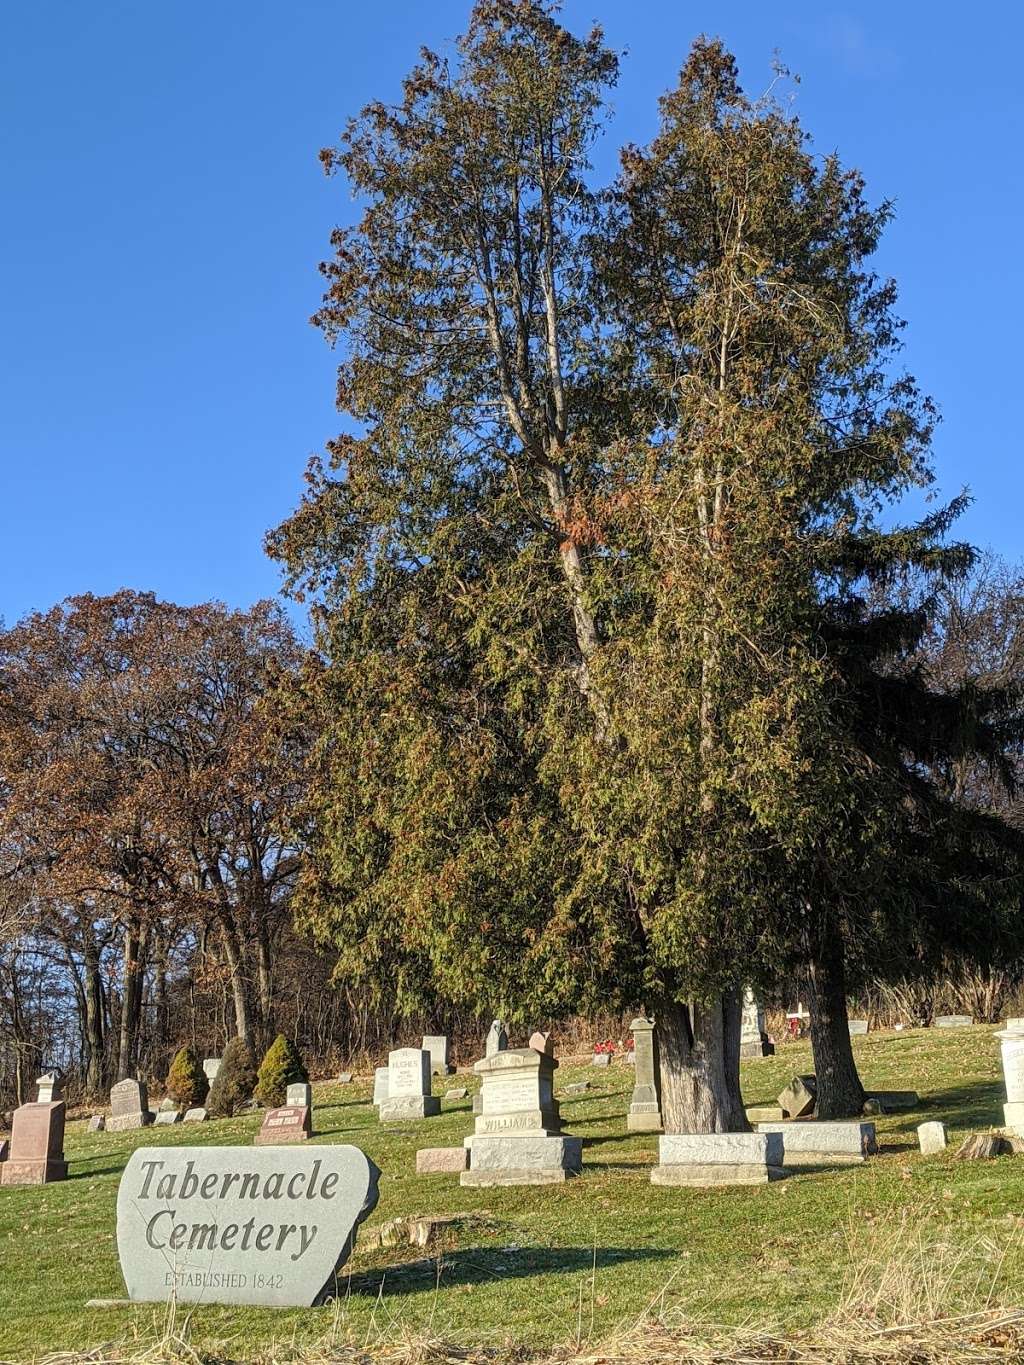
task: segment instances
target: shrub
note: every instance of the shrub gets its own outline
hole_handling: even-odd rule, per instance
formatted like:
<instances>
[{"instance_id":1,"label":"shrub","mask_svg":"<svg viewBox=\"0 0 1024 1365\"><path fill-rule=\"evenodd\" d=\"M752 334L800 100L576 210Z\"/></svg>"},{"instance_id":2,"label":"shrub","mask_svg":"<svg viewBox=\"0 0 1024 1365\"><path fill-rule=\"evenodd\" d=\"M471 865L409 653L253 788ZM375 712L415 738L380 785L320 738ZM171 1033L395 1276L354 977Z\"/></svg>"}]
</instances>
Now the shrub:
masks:
<instances>
[{"instance_id":1,"label":"shrub","mask_svg":"<svg viewBox=\"0 0 1024 1365\"><path fill-rule=\"evenodd\" d=\"M230 1039L224 1050L220 1068L211 1088L207 1102L208 1113L215 1118L230 1117L239 1111L252 1097L257 1080L254 1059L248 1043L240 1037Z\"/></svg>"},{"instance_id":2,"label":"shrub","mask_svg":"<svg viewBox=\"0 0 1024 1365\"><path fill-rule=\"evenodd\" d=\"M292 1042L280 1033L269 1048L260 1066L256 1094L260 1103L269 1108L278 1107L285 1103L288 1084L308 1081L308 1073L300 1055Z\"/></svg>"},{"instance_id":3,"label":"shrub","mask_svg":"<svg viewBox=\"0 0 1024 1365\"><path fill-rule=\"evenodd\" d=\"M206 1098L210 1087L199 1056L193 1047L186 1045L179 1050L173 1060L167 1076L166 1089L168 1094L181 1108L191 1108L201 1106Z\"/></svg>"}]
</instances>

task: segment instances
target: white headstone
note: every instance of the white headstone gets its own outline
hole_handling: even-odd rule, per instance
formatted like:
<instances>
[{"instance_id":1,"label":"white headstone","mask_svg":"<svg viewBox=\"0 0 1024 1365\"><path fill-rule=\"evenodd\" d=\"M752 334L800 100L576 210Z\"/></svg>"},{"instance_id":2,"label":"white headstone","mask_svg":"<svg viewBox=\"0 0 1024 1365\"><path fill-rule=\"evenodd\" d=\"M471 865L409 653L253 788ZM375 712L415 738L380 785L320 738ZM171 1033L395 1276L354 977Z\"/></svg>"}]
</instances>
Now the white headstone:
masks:
<instances>
[{"instance_id":1,"label":"white headstone","mask_svg":"<svg viewBox=\"0 0 1024 1365\"><path fill-rule=\"evenodd\" d=\"M312 1089L309 1083L298 1082L287 1085L285 1106L310 1108L312 1104Z\"/></svg>"},{"instance_id":2,"label":"white headstone","mask_svg":"<svg viewBox=\"0 0 1024 1365\"><path fill-rule=\"evenodd\" d=\"M995 1035L1000 1041L1001 1059L1006 1095L1004 1107L1004 1123L1009 1130L1019 1136L1024 1136L1024 1026L997 1031Z\"/></svg>"},{"instance_id":3,"label":"white headstone","mask_svg":"<svg viewBox=\"0 0 1024 1365\"><path fill-rule=\"evenodd\" d=\"M205 1058L202 1064L204 1072L208 1080L211 1085L218 1075L222 1058Z\"/></svg>"},{"instance_id":4,"label":"white headstone","mask_svg":"<svg viewBox=\"0 0 1024 1365\"><path fill-rule=\"evenodd\" d=\"M375 1068L373 1099L373 1105L379 1105L381 1101L388 1097L388 1089L389 1067L385 1066Z\"/></svg>"},{"instance_id":5,"label":"white headstone","mask_svg":"<svg viewBox=\"0 0 1024 1365\"><path fill-rule=\"evenodd\" d=\"M196 1301L276 1307L314 1305L334 1286L335 1270L350 1254L358 1225L376 1206L379 1171L357 1147L333 1145L314 1148L188 1147L151 1147L135 1150L121 1178L117 1203L117 1250L131 1301Z\"/></svg>"},{"instance_id":6,"label":"white headstone","mask_svg":"<svg viewBox=\"0 0 1024 1365\"><path fill-rule=\"evenodd\" d=\"M923 1155L936 1155L946 1150L947 1143L945 1125L938 1121L929 1121L918 1126L917 1131L919 1142L920 1150Z\"/></svg>"},{"instance_id":7,"label":"white headstone","mask_svg":"<svg viewBox=\"0 0 1024 1365\"><path fill-rule=\"evenodd\" d=\"M489 1057L500 1051L506 1050L509 1045L508 1035L505 1025L501 1020L495 1019L492 1023L485 1044L485 1056Z\"/></svg>"},{"instance_id":8,"label":"white headstone","mask_svg":"<svg viewBox=\"0 0 1024 1365\"><path fill-rule=\"evenodd\" d=\"M379 1116L382 1122L434 1116L440 1113L440 1099L431 1096L431 1061L429 1052L423 1049L407 1048L393 1051L389 1055L387 1098L379 1103Z\"/></svg>"},{"instance_id":9,"label":"white headstone","mask_svg":"<svg viewBox=\"0 0 1024 1365\"><path fill-rule=\"evenodd\" d=\"M431 1074L448 1075L455 1069L450 1065L449 1050L449 1042L447 1036L442 1035L422 1037L422 1048L427 1051L430 1057Z\"/></svg>"}]
</instances>

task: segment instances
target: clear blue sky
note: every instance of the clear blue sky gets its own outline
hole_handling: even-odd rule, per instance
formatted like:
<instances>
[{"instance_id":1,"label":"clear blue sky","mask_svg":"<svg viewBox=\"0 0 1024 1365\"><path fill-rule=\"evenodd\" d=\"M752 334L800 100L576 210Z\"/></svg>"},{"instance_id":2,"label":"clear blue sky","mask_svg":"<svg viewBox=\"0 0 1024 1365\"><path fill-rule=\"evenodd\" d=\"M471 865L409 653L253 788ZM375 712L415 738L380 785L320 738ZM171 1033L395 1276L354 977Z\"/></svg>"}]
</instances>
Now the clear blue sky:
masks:
<instances>
[{"instance_id":1,"label":"clear blue sky","mask_svg":"<svg viewBox=\"0 0 1024 1365\"><path fill-rule=\"evenodd\" d=\"M324 179L315 154L368 98L391 98L422 43L439 45L462 29L465 0L298 0L15 0L5 8L0 73L3 141L0 368L0 615L8 622L75 592L137 587L186 603L215 597L240 606L277 590L278 570L262 556L262 535L295 505L306 459L335 431L332 354L307 320L320 295L317 271L332 225L353 212L342 182ZM611 170L615 143L653 133L656 95L672 83L695 34L718 33L736 51L747 90L765 88L774 50L802 77L797 106L818 147L864 169L874 198L894 197L899 212L879 260L900 281L909 366L943 408L935 455L944 492L970 484L977 501L962 527L971 538L1012 558L1024 555L1017 405L1024 359L1017 329L1022 310L1021 58L1024 9L1012 3L893 2L756 4L722 0L569 0L564 15L576 27L598 17L615 47L629 49L600 169Z\"/></svg>"}]
</instances>

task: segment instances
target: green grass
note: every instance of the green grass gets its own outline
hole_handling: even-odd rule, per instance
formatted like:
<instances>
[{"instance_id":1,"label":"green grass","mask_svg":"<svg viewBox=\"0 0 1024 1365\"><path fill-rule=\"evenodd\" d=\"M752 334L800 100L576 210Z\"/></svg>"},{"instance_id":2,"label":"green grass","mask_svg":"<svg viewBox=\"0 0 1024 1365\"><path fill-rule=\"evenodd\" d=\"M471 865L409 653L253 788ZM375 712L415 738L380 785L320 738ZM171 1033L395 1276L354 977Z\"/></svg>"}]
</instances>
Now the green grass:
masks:
<instances>
[{"instance_id":1,"label":"green grass","mask_svg":"<svg viewBox=\"0 0 1024 1365\"><path fill-rule=\"evenodd\" d=\"M767 1328L808 1328L830 1313L870 1258L893 1254L886 1229L903 1228L903 1247L956 1248L956 1273L944 1288L944 1310L983 1302L998 1269L998 1299L1024 1304L1024 1256L1018 1252L1024 1203L1024 1158L958 1163L951 1157L961 1135L1001 1123L1002 1084L993 1029L872 1034L853 1041L864 1082L871 1089L916 1089L921 1109L877 1120L881 1153L862 1167L800 1173L771 1186L703 1191L654 1187L647 1180L657 1138L624 1131L632 1069L562 1068L557 1088L586 1077L593 1087L585 1095L561 1097L565 1131L584 1137L585 1174L559 1187L462 1190L456 1176L416 1177L416 1148L458 1144L473 1130L470 1100L444 1105L440 1118L381 1127L370 1103L370 1083L315 1087L317 1143L355 1143L382 1169L380 1202L368 1226L404 1215L462 1212L479 1215L457 1228L438 1257L413 1248L358 1250L347 1268L342 1300L322 1309L274 1310L199 1305L190 1313L190 1339L196 1348L244 1360L276 1343L313 1344L334 1330L368 1344L397 1332L434 1334L477 1345L558 1343L611 1334L653 1304L717 1323L750 1323ZM0 1358L13 1359L161 1331L165 1312L151 1305L87 1311L86 1300L124 1295L114 1234L117 1182L129 1154L139 1145L250 1144L260 1120L252 1118L121 1134L88 1134L84 1122L69 1123L66 1142L71 1177L61 1184L0 1190ZM769 1103L792 1075L812 1069L806 1043L781 1046L778 1057L743 1063L746 1102ZM925 1160L917 1154L915 1126L928 1117L943 1119L952 1131L949 1154Z\"/></svg>"}]
</instances>

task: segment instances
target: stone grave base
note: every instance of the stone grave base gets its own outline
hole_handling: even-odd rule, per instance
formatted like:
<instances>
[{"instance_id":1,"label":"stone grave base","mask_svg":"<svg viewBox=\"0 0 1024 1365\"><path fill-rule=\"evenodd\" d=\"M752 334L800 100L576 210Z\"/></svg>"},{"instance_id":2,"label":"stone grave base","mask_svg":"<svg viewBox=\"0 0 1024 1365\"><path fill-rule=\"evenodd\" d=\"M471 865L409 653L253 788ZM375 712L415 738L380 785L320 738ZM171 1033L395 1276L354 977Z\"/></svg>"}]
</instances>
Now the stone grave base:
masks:
<instances>
[{"instance_id":1,"label":"stone grave base","mask_svg":"<svg viewBox=\"0 0 1024 1365\"><path fill-rule=\"evenodd\" d=\"M1006 1102L1003 1107L1004 1115L1004 1125L1011 1132L1018 1136L1024 1136L1024 1102Z\"/></svg>"},{"instance_id":2,"label":"stone grave base","mask_svg":"<svg viewBox=\"0 0 1024 1365\"><path fill-rule=\"evenodd\" d=\"M5 1186L22 1185L38 1185L67 1179L67 1164L64 1160L46 1159L13 1159L9 1157L0 1168L0 1184Z\"/></svg>"},{"instance_id":3,"label":"stone grave base","mask_svg":"<svg viewBox=\"0 0 1024 1365\"><path fill-rule=\"evenodd\" d=\"M627 1117L627 1130L631 1132L662 1132L662 1120L658 1106L645 1103L631 1104Z\"/></svg>"},{"instance_id":4,"label":"stone grave base","mask_svg":"<svg viewBox=\"0 0 1024 1365\"><path fill-rule=\"evenodd\" d=\"M108 1117L105 1126L107 1132L115 1132L126 1131L146 1127L154 1122L154 1113L147 1111Z\"/></svg>"},{"instance_id":5,"label":"stone grave base","mask_svg":"<svg viewBox=\"0 0 1024 1365\"><path fill-rule=\"evenodd\" d=\"M454 1147L450 1148L432 1148L418 1150L416 1156L416 1174L462 1173L468 1169L469 1153L465 1147Z\"/></svg>"},{"instance_id":6,"label":"stone grave base","mask_svg":"<svg viewBox=\"0 0 1024 1365\"><path fill-rule=\"evenodd\" d=\"M774 1055L774 1045L764 1039L759 1040L749 1040L740 1044L740 1058L745 1059L770 1057Z\"/></svg>"},{"instance_id":7,"label":"stone grave base","mask_svg":"<svg viewBox=\"0 0 1024 1365\"><path fill-rule=\"evenodd\" d=\"M755 1126L757 1134L781 1134L783 1146L782 1164L787 1167L862 1164L867 1156L877 1152L875 1125L871 1122L807 1120L809 1121L760 1123Z\"/></svg>"},{"instance_id":8,"label":"stone grave base","mask_svg":"<svg viewBox=\"0 0 1024 1365\"><path fill-rule=\"evenodd\" d=\"M182 1114L176 1110L167 1110L161 1109L156 1115L154 1124L162 1126L177 1124L182 1121Z\"/></svg>"},{"instance_id":9,"label":"stone grave base","mask_svg":"<svg viewBox=\"0 0 1024 1365\"><path fill-rule=\"evenodd\" d=\"M777 1105L767 1105L763 1106L751 1106L746 1108L745 1113L748 1121L752 1124L780 1122L786 1117L781 1107Z\"/></svg>"},{"instance_id":10,"label":"stone grave base","mask_svg":"<svg viewBox=\"0 0 1024 1365\"><path fill-rule=\"evenodd\" d=\"M472 1114L481 1114L483 1110L483 1099L482 1092L478 1092L474 1094L472 1102Z\"/></svg>"},{"instance_id":11,"label":"stone grave base","mask_svg":"<svg viewBox=\"0 0 1024 1365\"><path fill-rule=\"evenodd\" d=\"M667 1186L703 1187L726 1185L759 1185L783 1178L784 1172L782 1168L768 1165L762 1162L736 1163L707 1163L677 1164L652 1167L650 1179L653 1184Z\"/></svg>"},{"instance_id":12,"label":"stone grave base","mask_svg":"<svg viewBox=\"0 0 1024 1365\"><path fill-rule=\"evenodd\" d=\"M436 1116L440 1114L441 1103L439 1098L431 1096L420 1096L414 1095L383 1099L379 1105L379 1118L381 1122L398 1121Z\"/></svg>"},{"instance_id":13,"label":"stone grave base","mask_svg":"<svg viewBox=\"0 0 1024 1365\"><path fill-rule=\"evenodd\" d=\"M559 1183L582 1170L582 1140L578 1138L552 1135L529 1137L498 1137L487 1135L475 1135L465 1140L465 1146L469 1153L470 1169L460 1175L460 1184L470 1186L525 1185Z\"/></svg>"}]
</instances>

